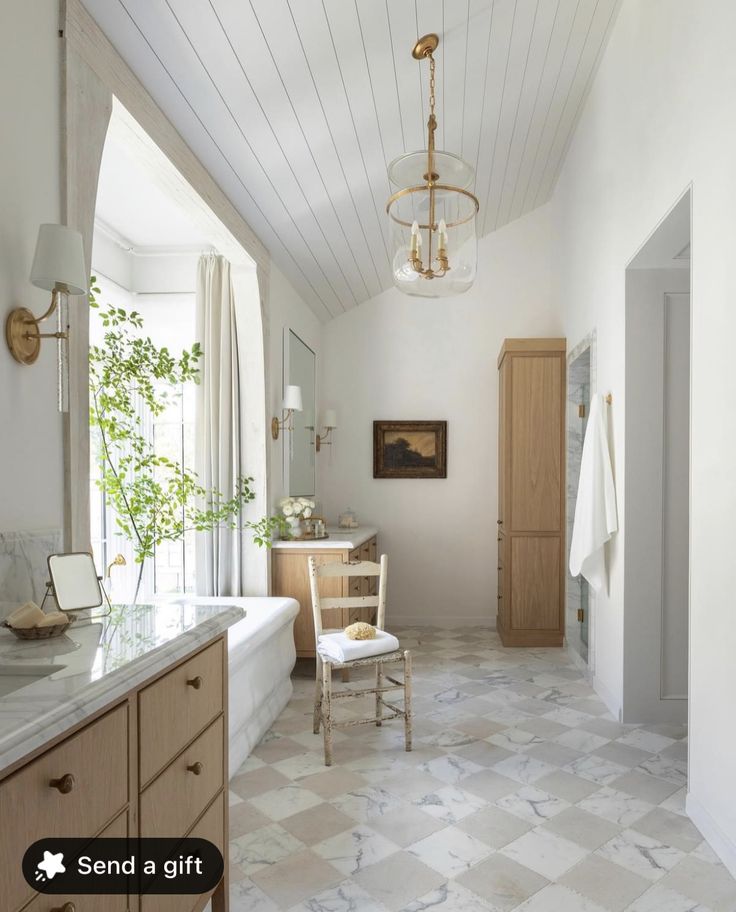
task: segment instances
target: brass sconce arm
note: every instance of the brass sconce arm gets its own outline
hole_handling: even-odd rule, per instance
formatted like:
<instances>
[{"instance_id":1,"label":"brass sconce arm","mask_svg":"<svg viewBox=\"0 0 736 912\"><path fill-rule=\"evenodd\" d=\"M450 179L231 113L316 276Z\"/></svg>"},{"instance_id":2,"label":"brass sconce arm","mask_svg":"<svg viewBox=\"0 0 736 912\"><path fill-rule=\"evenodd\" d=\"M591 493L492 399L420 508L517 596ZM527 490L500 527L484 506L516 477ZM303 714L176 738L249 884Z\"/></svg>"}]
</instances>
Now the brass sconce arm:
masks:
<instances>
[{"instance_id":1,"label":"brass sconce arm","mask_svg":"<svg viewBox=\"0 0 736 912\"><path fill-rule=\"evenodd\" d=\"M320 452L322 446L333 444L329 439L333 430L333 427L327 427L322 435L317 434L316 439L316 451Z\"/></svg>"},{"instance_id":2,"label":"brass sconce arm","mask_svg":"<svg viewBox=\"0 0 736 912\"><path fill-rule=\"evenodd\" d=\"M6 323L6 340L9 348L15 360L22 364L27 365L33 364L37 359L40 352L41 339L46 338L66 339L68 335L67 330L45 333L39 332L39 324L48 319L57 310L60 293L65 291L65 287L57 286L52 291L51 304L45 313L39 317L35 317L29 309L24 307L15 308L9 313Z\"/></svg>"},{"instance_id":3,"label":"brass sconce arm","mask_svg":"<svg viewBox=\"0 0 736 912\"><path fill-rule=\"evenodd\" d=\"M294 409L284 409L284 420L280 420L276 417L273 418L271 424L271 432L273 440L278 440L281 430L292 432L293 430L293 419Z\"/></svg>"}]
</instances>

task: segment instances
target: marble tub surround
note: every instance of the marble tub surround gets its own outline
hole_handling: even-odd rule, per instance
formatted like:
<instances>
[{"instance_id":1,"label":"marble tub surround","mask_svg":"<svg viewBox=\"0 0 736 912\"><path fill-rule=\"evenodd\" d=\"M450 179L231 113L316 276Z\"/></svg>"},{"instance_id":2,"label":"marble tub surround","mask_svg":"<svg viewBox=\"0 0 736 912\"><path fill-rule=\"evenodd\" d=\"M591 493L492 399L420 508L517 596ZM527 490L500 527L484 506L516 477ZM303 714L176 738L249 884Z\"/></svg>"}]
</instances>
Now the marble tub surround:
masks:
<instances>
[{"instance_id":1,"label":"marble tub surround","mask_svg":"<svg viewBox=\"0 0 736 912\"><path fill-rule=\"evenodd\" d=\"M365 726L336 732L332 768L322 765L321 738L312 734L313 667L305 660L296 666L293 697L272 728L231 780L231 912L600 912L735 912L736 884L684 812L686 731L682 726L626 726L613 719L565 650L520 648L503 651L495 631L476 628L392 630L414 654L415 743L412 754L403 752L401 725ZM345 719L363 715L368 706L343 700L339 710Z\"/></svg>"},{"instance_id":2,"label":"marble tub surround","mask_svg":"<svg viewBox=\"0 0 736 912\"><path fill-rule=\"evenodd\" d=\"M84 720L222 633L243 617L245 611L223 598L217 605L163 605L113 606L113 614L98 623L73 625L64 636L48 640L20 641L9 631L0 629L0 688L9 674L24 666L35 673L49 667L52 673L0 697L0 773L30 753Z\"/></svg>"},{"instance_id":3,"label":"marble tub surround","mask_svg":"<svg viewBox=\"0 0 736 912\"><path fill-rule=\"evenodd\" d=\"M325 528L329 537L324 539L294 540L278 540L273 543L272 548L282 550L309 548L311 550L352 550L360 546L378 534L378 528L370 526L361 526L356 529L342 529L337 526L330 525Z\"/></svg>"},{"instance_id":4,"label":"marble tub surround","mask_svg":"<svg viewBox=\"0 0 736 912\"><path fill-rule=\"evenodd\" d=\"M33 600L40 605L45 594L48 577L47 557L52 554L61 552L62 530L48 530L46 531L14 532L0 532L0 618L4 617L15 607L29 600Z\"/></svg>"}]
</instances>

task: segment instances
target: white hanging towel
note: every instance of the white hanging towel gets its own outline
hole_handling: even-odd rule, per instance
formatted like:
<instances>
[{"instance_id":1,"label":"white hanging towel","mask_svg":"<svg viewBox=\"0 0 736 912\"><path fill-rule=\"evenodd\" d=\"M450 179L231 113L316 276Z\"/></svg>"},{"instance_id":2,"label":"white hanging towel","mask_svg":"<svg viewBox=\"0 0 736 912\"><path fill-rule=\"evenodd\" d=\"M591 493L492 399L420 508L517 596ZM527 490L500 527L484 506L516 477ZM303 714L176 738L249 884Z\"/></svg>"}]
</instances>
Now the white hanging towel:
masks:
<instances>
[{"instance_id":1,"label":"white hanging towel","mask_svg":"<svg viewBox=\"0 0 736 912\"><path fill-rule=\"evenodd\" d=\"M609 451L603 399L601 395L593 395L590 407L590 412L583 447L578 489L570 553L569 567L572 577L582 574L596 593L606 585L606 571L604 557L604 545L618 529L615 489Z\"/></svg>"}]
</instances>

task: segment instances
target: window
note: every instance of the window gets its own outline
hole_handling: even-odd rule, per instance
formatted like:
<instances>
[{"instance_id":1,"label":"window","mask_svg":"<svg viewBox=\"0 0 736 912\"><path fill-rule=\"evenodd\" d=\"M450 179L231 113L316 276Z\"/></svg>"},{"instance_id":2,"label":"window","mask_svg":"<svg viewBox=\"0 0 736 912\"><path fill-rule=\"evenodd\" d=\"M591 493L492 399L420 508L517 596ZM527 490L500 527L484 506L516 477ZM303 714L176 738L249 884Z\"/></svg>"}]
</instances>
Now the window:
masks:
<instances>
[{"instance_id":1,"label":"window","mask_svg":"<svg viewBox=\"0 0 736 912\"><path fill-rule=\"evenodd\" d=\"M103 574L116 556L122 553L126 564L112 569L110 583L113 599L128 602L134 595L139 568L135 563L133 546L119 531L114 510L98 486L102 442L96 429L92 427L90 435L91 462L90 471L90 511L92 548L98 571ZM192 345L194 334L194 294L169 294L133 295L111 281L97 276L101 292L98 298L101 305L111 304L139 311L143 317L143 331L158 347L167 346L173 353ZM169 404L161 414L154 417L140 404L141 429L157 455L165 456L187 467L193 466L195 455L195 389L191 383L175 391L168 390ZM195 534L190 531L179 542L166 542L156 548L154 558L146 563L139 600L149 599L155 595L195 592ZM95 310L90 313L90 340L93 345L102 343L104 329Z\"/></svg>"}]
</instances>

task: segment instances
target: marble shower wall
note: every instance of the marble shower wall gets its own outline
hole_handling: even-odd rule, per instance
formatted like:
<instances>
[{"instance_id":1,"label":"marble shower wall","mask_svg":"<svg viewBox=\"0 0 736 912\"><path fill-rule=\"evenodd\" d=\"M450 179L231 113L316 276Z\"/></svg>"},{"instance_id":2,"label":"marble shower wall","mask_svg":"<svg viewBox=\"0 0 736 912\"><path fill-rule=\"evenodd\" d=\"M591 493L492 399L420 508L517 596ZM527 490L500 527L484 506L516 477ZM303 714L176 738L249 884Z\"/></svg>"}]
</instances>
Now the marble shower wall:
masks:
<instances>
[{"instance_id":1,"label":"marble shower wall","mask_svg":"<svg viewBox=\"0 0 736 912\"><path fill-rule=\"evenodd\" d=\"M569 553L577 495L583 443L587 418L580 418L578 408L583 403L588 413L591 394L595 387L595 334L593 333L572 350L568 358L567 391L567 556ZM587 662L588 648L581 638L580 624L577 618L578 609L583 608L589 613L590 605L587 596L587 584L581 577L573 578L567 569L566 604L566 636L568 644Z\"/></svg>"},{"instance_id":2,"label":"marble shower wall","mask_svg":"<svg viewBox=\"0 0 736 912\"><path fill-rule=\"evenodd\" d=\"M0 615L4 616L3 603L10 607L31 599L40 605L45 592L45 585L48 577L47 557L62 550L62 533L60 529L35 532L0 532Z\"/></svg>"}]
</instances>

